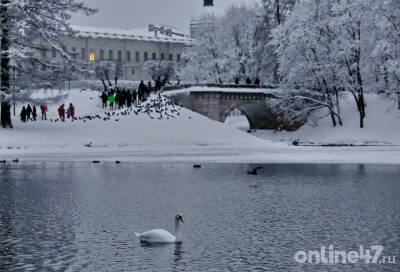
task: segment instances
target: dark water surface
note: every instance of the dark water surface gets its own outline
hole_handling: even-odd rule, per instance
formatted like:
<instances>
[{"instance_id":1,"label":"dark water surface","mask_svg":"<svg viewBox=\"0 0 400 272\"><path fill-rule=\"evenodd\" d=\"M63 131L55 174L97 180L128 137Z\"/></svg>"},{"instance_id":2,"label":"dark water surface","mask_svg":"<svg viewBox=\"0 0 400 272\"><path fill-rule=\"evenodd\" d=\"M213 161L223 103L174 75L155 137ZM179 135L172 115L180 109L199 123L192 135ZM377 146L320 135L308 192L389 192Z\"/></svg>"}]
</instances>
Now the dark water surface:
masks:
<instances>
[{"instance_id":1,"label":"dark water surface","mask_svg":"<svg viewBox=\"0 0 400 272\"><path fill-rule=\"evenodd\" d=\"M0 166L0 271L228 271L400 271L400 166L330 165L265 165L259 176L247 176L248 165L209 164L195 170L191 164L107 164L66 163L30 163ZM367 247L378 245L384 246L384 255L397 256L396 264L368 264L362 263L333 265L299 264L294 261L294 256L297 251L319 250L321 246L331 246L344 251L358 250L361 245ZM182 213L185 221L183 245L143 246L136 239L134 233L156 228L164 228L173 232L174 224L174 215L178 212Z\"/></svg>"}]
</instances>

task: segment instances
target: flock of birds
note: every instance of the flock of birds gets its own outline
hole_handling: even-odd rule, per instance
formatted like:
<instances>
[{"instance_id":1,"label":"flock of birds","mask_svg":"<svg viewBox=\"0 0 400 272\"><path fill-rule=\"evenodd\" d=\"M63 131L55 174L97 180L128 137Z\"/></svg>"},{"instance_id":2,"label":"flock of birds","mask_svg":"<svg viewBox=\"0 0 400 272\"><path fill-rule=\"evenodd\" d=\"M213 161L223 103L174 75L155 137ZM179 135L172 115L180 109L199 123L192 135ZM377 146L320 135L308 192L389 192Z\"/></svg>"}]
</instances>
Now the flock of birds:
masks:
<instances>
[{"instance_id":1,"label":"flock of birds","mask_svg":"<svg viewBox=\"0 0 400 272\"><path fill-rule=\"evenodd\" d=\"M89 121L98 120L108 121L113 120L117 122L120 121L120 118L125 116L132 115L147 115L150 119L167 120L174 119L181 115L182 106L178 105L162 96L159 93L158 95L149 97L147 100L135 106L129 108L125 108L118 110L112 111L108 111L103 114L85 115L74 118L74 120L79 121L85 122ZM60 119L50 119L51 122L60 122Z\"/></svg>"}]
</instances>

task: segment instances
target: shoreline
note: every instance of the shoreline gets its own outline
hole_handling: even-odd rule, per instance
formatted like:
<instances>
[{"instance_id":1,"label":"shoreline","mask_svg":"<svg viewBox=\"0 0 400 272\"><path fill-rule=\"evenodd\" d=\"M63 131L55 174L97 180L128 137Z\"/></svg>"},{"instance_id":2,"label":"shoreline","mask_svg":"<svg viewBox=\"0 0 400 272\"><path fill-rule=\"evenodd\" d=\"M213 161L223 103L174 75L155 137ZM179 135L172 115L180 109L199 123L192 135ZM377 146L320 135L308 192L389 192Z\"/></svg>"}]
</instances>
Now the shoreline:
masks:
<instances>
[{"instance_id":1,"label":"shoreline","mask_svg":"<svg viewBox=\"0 0 400 272\"><path fill-rule=\"evenodd\" d=\"M370 147L298 147L279 145L275 147L270 146L262 149L256 148L240 148L236 149L229 147L224 148L211 146L205 147L191 147L179 148L175 147L166 148L154 147L150 148L126 147L119 149L111 148L107 149L93 148L85 150L70 149L68 150L56 149L46 150L45 152L32 149L23 149L19 152L15 150L0 151L0 160L7 160L9 164L14 159L18 158L20 162L30 162L34 161L39 162L91 162L94 160L98 160L102 162L113 162L117 161L138 163L145 162L158 162L163 163L172 162L177 163L181 162L196 163L224 163L241 164L245 163L254 164L365 164L388 165L400 165L400 147L378 147L374 146Z\"/></svg>"}]
</instances>

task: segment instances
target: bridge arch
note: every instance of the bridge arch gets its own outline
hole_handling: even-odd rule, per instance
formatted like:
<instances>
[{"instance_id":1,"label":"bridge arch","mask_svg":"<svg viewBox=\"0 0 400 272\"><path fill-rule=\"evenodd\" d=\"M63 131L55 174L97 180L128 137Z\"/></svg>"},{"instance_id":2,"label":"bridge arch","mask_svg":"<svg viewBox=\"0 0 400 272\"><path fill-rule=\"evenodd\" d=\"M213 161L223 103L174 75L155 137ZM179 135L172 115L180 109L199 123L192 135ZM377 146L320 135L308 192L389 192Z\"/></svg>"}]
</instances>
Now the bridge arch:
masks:
<instances>
[{"instance_id":1,"label":"bridge arch","mask_svg":"<svg viewBox=\"0 0 400 272\"><path fill-rule=\"evenodd\" d=\"M238 108L247 119L250 125L250 129L275 129L276 127L276 118L272 111L268 109L266 105L264 105L253 103L249 103L251 104L247 104L239 106Z\"/></svg>"}]
</instances>

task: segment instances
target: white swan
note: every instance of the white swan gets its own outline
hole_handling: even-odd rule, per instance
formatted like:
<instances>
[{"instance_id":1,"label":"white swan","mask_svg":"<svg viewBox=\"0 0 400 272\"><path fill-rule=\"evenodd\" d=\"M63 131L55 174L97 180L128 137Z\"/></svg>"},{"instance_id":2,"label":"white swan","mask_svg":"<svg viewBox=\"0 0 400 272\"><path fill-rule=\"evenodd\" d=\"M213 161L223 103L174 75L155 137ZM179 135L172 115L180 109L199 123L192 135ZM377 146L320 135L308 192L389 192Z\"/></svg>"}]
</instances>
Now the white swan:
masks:
<instances>
[{"instance_id":1,"label":"white swan","mask_svg":"<svg viewBox=\"0 0 400 272\"><path fill-rule=\"evenodd\" d=\"M181 226L184 222L182 217L183 216L179 214L175 216L175 236L169 232L163 229L155 229L148 231L139 234L135 232L135 234L139 239L141 242L150 243L180 243L182 242L180 230Z\"/></svg>"}]
</instances>

